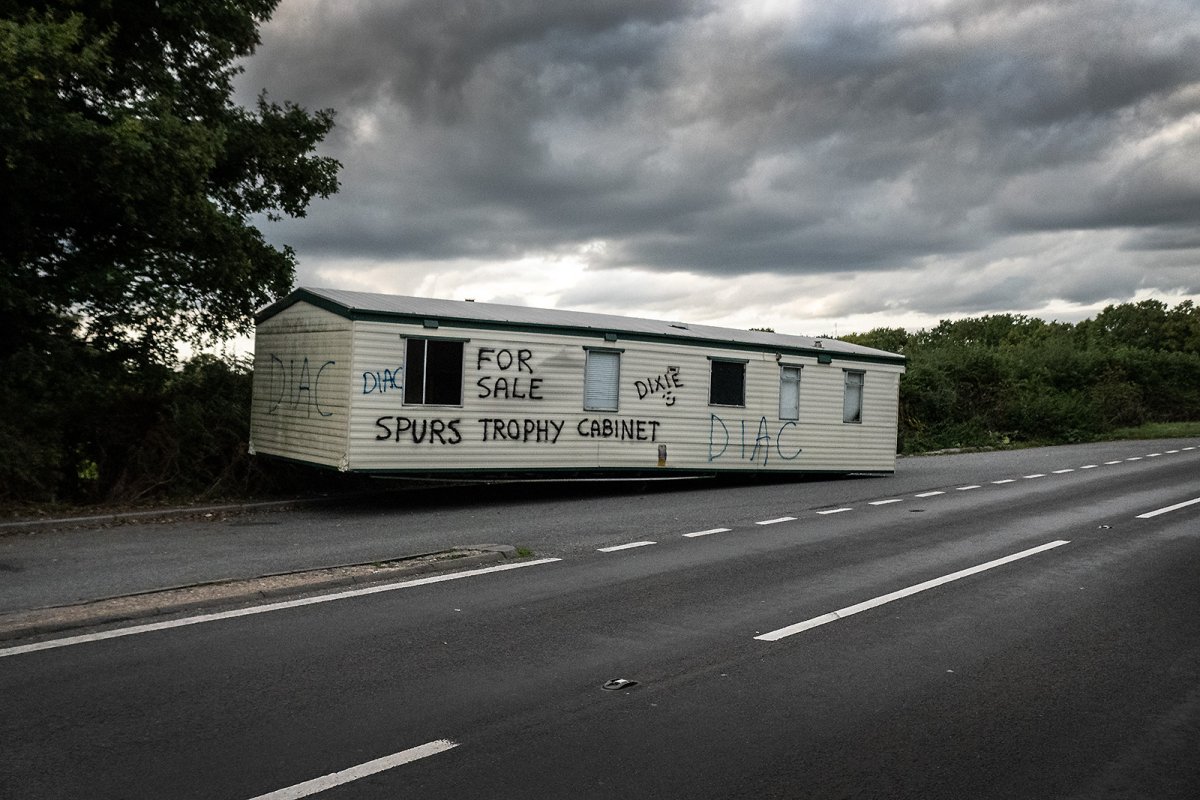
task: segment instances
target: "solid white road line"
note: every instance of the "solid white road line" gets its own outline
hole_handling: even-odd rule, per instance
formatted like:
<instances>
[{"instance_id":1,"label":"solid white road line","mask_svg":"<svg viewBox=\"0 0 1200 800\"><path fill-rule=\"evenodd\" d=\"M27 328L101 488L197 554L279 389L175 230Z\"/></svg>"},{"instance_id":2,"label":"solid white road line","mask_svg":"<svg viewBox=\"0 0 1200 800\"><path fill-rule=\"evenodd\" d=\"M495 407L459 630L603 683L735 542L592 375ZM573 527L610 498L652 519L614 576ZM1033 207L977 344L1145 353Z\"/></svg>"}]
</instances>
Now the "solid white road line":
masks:
<instances>
[{"instance_id":1,"label":"solid white road line","mask_svg":"<svg viewBox=\"0 0 1200 800\"><path fill-rule=\"evenodd\" d=\"M956 580L1007 564L1070 543L1066 540L1057 540L1052 542L962 570L825 614L754 637L756 640L774 641L898 600Z\"/></svg>"},{"instance_id":2,"label":"solid white road line","mask_svg":"<svg viewBox=\"0 0 1200 800\"><path fill-rule=\"evenodd\" d=\"M1152 511L1137 515L1137 519L1148 519L1186 507L1200 503L1200 498L1196 498L1191 500L1186 501Z\"/></svg>"},{"instance_id":3,"label":"solid white road line","mask_svg":"<svg viewBox=\"0 0 1200 800\"><path fill-rule=\"evenodd\" d=\"M640 541L631 543L601 548L597 548L598 552L608 553L622 550L647 546L656 545L657 543L653 541Z\"/></svg>"},{"instance_id":4,"label":"solid white road line","mask_svg":"<svg viewBox=\"0 0 1200 800\"><path fill-rule=\"evenodd\" d=\"M0 657L10 656L174 628L283 610L447 581L561 561L558 557L533 560L425 577L402 582L378 585L244 608L133 626L61 638L8 648L0 649Z\"/></svg>"},{"instance_id":5,"label":"solid white road line","mask_svg":"<svg viewBox=\"0 0 1200 800\"><path fill-rule=\"evenodd\" d=\"M819 515L827 515L840 513L850 511L853 509L849 507L839 507L841 508L828 509L815 512Z\"/></svg>"},{"instance_id":6,"label":"solid white road line","mask_svg":"<svg viewBox=\"0 0 1200 800\"><path fill-rule=\"evenodd\" d=\"M444 739L431 742L381 758L266 794L257 796L250 800L296 800L384 771L455 748L459 743Z\"/></svg>"},{"instance_id":7,"label":"solid white road line","mask_svg":"<svg viewBox=\"0 0 1200 800\"><path fill-rule=\"evenodd\" d=\"M793 521L797 519L796 517L788 516L761 521L757 521L755 524L762 526L771 525L786 522Z\"/></svg>"},{"instance_id":8,"label":"solid white road line","mask_svg":"<svg viewBox=\"0 0 1200 800\"><path fill-rule=\"evenodd\" d=\"M710 535L719 533L730 532L731 529L727 528L716 528L708 530L693 532L682 534L685 537L697 537Z\"/></svg>"},{"instance_id":9,"label":"solid white road line","mask_svg":"<svg viewBox=\"0 0 1200 800\"><path fill-rule=\"evenodd\" d=\"M869 505L878 506L902 502L902 499L898 498L893 498L882 500L869 502Z\"/></svg>"},{"instance_id":10,"label":"solid white road line","mask_svg":"<svg viewBox=\"0 0 1200 800\"><path fill-rule=\"evenodd\" d=\"M928 491L930 492L919 493L913 496L920 498L925 498L945 494L945 491Z\"/></svg>"}]
</instances>

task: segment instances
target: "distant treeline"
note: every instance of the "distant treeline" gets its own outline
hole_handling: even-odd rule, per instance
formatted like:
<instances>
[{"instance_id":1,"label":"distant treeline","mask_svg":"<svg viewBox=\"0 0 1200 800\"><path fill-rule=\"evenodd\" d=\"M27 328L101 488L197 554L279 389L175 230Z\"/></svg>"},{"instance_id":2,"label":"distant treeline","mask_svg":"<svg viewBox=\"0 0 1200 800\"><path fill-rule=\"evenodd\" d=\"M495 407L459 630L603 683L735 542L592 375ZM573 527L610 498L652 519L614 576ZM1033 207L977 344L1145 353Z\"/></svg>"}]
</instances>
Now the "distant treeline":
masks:
<instances>
[{"instance_id":1,"label":"distant treeline","mask_svg":"<svg viewBox=\"0 0 1200 800\"><path fill-rule=\"evenodd\" d=\"M1109 306L1094 318L1073 324L1006 314L943 322L933 329L911 333L899 328L881 328L841 339L905 355L909 361L900 386L900 451L908 454L955 447L983 447L1022 443L1065 443L1095 440L1114 430L1151 423L1200 421L1200 311L1188 300L1172 308L1157 300Z\"/></svg>"},{"instance_id":2,"label":"distant treeline","mask_svg":"<svg viewBox=\"0 0 1200 800\"><path fill-rule=\"evenodd\" d=\"M52 346L20 349L0 361L5 390L0 395L0 502L11 507L50 501L80 503L240 497L260 493L309 491L346 485L353 477L291 465L259 461L247 455L251 380L249 365L244 360L199 356L175 369L105 353L64 335ZM1113 430L1153 422L1200 421L1200 311L1187 301L1172 309L1157 300L1108 307L1095 318L1072 325L1004 314L942 323L931 330L878 329L841 338L907 356L908 364L900 388L900 450L909 453L956 447L1002 446L1019 443L1068 443L1098 438Z\"/></svg>"}]
</instances>

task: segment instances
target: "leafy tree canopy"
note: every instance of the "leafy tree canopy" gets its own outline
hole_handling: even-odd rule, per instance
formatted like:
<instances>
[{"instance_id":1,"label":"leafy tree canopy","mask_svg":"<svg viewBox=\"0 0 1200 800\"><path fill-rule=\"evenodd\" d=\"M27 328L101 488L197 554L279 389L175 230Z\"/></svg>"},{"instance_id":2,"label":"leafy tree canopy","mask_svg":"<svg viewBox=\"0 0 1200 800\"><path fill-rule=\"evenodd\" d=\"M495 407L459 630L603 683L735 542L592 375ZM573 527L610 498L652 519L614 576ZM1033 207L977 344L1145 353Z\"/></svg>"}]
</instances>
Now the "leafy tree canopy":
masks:
<instances>
[{"instance_id":1,"label":"leafy tree canopy","mask_svg":"<svg viewBox=\"0 0 1200 800\"><path fill-rule=\"evenodd\" d=\"M98 349L119 354L132 363L171 363L176 340L206 341L249 329L253 310L291 288L295 266L294 252L268 244L251 221L254 215L302 217L311 199L336 192L339 163L312 153L334 125L332 110L310 112L291 103L276 104L262 94L253 110L232 102L232 81L259 41L258 26L268 19L279 0L0 0L0 213L6 232L0 239L0 360L23 348L40 349L47 335L77 336Z\"/></svg>"}]
</instances>

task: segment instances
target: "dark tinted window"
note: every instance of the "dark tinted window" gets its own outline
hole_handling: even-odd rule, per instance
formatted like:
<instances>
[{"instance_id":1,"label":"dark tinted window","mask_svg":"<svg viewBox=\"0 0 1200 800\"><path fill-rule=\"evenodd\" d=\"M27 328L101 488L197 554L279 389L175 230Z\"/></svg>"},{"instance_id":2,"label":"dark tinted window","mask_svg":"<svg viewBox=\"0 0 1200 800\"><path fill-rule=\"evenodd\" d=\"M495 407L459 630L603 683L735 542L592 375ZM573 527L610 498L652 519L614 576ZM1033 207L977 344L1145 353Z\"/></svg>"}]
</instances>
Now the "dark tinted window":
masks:
<instances>
[{"instance_id":1,"label":"dark tinted window","mask_svg":"<svg viewBox=\"0 0 1200 800\"><path fill-rule=\"evenodd\" d=\"M463 342L425 339L408 339L406 345L404 400L405 404L462 405Z\"/></svg>"},{"instance_id":2,"label":"dark tinted window","mask_svg":"<svg viewBox=\"0 0 1200 800\"><path fill-rule=\"evenodd\" d=\"M745 406L745 364L740 362L733 362L712 360L711 364L709 404L716 405Z\"/></svg>"}]
</instances>

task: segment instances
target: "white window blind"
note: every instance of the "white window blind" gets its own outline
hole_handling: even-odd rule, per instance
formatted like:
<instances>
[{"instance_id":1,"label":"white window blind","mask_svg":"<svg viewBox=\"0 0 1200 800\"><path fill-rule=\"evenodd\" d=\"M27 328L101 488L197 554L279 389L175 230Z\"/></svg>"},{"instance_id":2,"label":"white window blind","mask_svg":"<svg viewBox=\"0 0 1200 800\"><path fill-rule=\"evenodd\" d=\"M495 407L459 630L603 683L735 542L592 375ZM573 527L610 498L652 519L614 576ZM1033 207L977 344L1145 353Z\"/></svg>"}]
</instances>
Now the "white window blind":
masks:
<instances>
[{"instance_id":1,"label":"white window blind","mask_svg":"<svg viewBox=\"0 0 1200 800\"><path fill-rule=\"evenodd\" d=\"M584 405L585 410L606 411L618 411L620 359L620 352L597 350L588 350L586 354L585 372Z\"/></svg>"}]
</instances>

